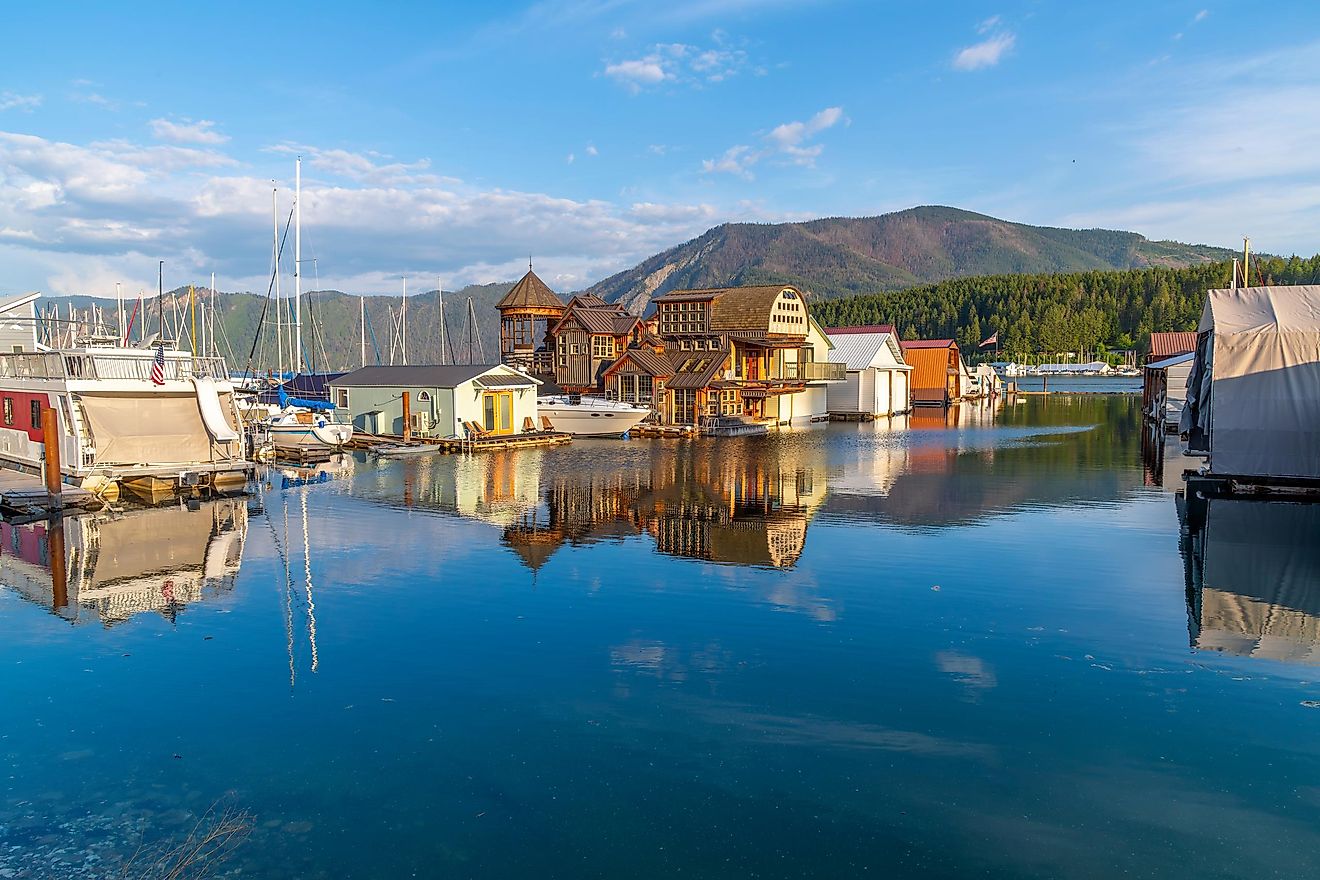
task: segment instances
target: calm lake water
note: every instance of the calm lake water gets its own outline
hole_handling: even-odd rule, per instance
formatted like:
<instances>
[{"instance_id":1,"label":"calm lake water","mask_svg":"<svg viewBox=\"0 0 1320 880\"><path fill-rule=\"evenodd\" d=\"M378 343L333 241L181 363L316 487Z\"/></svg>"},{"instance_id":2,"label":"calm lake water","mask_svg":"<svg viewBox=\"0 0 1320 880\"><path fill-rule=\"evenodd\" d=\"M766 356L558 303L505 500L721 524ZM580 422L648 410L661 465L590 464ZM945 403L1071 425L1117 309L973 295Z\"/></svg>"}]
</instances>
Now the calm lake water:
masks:
<instances>
[{"instance_id":1,"label":"calm lake water","mask_svg":"<svg viewBox=\"0 0 1320 880\"><path fill-rule=\"evenodd\" d=\"M1050 396L991 411L922 412L893 424L829 425L769 437L708 441L580 441L559 449L389 462L347 458L317 484L287 487L277 471L260 497L42 526L3 526L0 548L0 877L112 877L141 842L156 848L181 840L211 805L250 812L254 830L221 868L248 877L995 877L1305 877L1320 874L1320 598L1317 507L1212 502L1203 528L1180 540L1176 460L1146 456L1135 398Z\"/></svg>"}]
</instances>

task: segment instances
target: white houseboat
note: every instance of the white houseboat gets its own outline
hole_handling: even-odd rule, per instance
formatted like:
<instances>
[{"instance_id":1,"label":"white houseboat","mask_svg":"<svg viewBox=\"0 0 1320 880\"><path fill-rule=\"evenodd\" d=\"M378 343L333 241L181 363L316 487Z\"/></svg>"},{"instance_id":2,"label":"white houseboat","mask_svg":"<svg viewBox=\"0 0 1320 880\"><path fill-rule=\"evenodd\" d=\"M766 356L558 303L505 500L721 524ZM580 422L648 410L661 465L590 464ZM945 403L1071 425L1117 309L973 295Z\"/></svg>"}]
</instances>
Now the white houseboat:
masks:
<instances>
[{"instance_id":1,"label":"white houseboat","mask_svg":"<svg viewBox=\"0 0 1320 880\"><path fill-rule=\"evenodd\" d=\"M53 350L36 343L34 303L37 293L0 302L1 342L11 351L0 354L0 466L39 472L45 458L41 411L49 407L58 414L60 466L65 481L77 484L125 483L129 488L154 492L187 486L225 491L242 490L254 468L246 457L246 436L223 357L201 357L172 348L136 348L88 343Z\"/></svg>"}]
</instances>

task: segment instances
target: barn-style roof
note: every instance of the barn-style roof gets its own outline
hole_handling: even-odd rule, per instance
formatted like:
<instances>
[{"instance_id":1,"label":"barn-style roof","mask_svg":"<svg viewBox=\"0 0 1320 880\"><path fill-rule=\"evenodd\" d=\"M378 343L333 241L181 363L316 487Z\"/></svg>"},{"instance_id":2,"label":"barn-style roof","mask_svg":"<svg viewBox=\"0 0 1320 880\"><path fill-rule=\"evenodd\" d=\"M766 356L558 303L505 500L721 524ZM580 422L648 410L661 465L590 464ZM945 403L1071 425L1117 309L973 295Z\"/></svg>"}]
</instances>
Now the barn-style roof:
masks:
<instances>
[{"instance_id":1,"label":"barn-style roof","mask_svg":"<svg viewBox=\"0 0 1320 880\"><path fill-rule=\"evenodd\" d=\"M566 304L530 269L497 304L496 308L501 311L521 309L552 309L562 312Z\"/></svg>"},{"instance_id":2,"label":"barn-style roof","mask_svg":"<svg viewBox=\"0 0 1320 880\"><path fill-rule=\"evenodd\" d=\"M654 303L706 301L711 301L710 328L714 333L767 327L770 323L774 303L784 290L793 291L805 304L805 297L794 287L781 284L699 289L676 290L655 298Z\"/></svg>"}]
</instances>

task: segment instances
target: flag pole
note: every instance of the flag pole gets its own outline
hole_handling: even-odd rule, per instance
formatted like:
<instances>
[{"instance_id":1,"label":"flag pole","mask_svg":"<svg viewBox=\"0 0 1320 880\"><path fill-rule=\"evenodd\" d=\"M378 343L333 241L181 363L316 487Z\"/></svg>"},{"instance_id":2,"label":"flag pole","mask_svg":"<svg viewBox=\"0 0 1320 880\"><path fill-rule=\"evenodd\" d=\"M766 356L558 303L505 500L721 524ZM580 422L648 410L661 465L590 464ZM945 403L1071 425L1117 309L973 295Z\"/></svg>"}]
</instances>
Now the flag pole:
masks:
<instances>
[{"instance_id":1,"label":"flag pole","mask_svg":"<svg viewBox=\"0 0 1320 880\"><path fill-rule=\"evenodd\" d=\"M164 335L163 314L163 267L164 261L160 260L158 267L158 314L159 330L163 342Z\"/></svg>"}]
</instances>

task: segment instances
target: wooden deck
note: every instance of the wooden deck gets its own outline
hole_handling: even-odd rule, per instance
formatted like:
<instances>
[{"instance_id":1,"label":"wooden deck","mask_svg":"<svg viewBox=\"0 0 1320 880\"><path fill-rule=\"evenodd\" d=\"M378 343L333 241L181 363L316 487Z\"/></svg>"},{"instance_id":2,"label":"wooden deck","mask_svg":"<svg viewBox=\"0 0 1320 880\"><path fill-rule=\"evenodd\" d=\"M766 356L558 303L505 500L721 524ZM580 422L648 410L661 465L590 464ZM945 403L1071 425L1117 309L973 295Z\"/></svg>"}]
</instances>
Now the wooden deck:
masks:
<instances>
[{"instance_id":1,"label":"wooden deck","mask_svg":"<svg viewBox=\"0 0 1320 880\"><path fill-rule=\"evenodd\" d=\"M0 506L4 511L25 515L44 513L65 508L100 508L102 504L93 493L78 487L64 485L58 499L53 499L46 490L42 477L10 469L0 469Z\"/></svg>"},{"instance_id":2,"label":"wooden deck","mask_svg":"<svg viewBox=\"0 0 1320 880\"><path fill-rule=\"evenodd\" d=\"M415 437L409 442L419 445L439 444L443 453L457 453L495 449L520 448L557 445L571 442L573 435L563 432L548 431L466 439L437 438L433 437ZM403 445L402 436L378 435L356 432L346 448L367 449L381 445Z\"/></svg>"}]
</instances>

